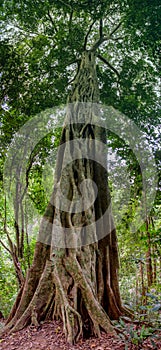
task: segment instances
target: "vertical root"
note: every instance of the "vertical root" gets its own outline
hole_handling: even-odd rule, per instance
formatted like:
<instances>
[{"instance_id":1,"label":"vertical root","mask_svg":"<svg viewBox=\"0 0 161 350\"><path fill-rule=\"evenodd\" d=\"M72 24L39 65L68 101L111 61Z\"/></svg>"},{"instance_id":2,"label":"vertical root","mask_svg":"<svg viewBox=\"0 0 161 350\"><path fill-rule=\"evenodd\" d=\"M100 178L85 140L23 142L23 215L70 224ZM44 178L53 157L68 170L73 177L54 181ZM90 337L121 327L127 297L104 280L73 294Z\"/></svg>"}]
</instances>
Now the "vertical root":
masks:
<instances>
[{"instance_id":1,"label":"vertical root","mask_svg":"<svg viewBox=\"0 0 161 350\"><path fill-rule=\"evenodd\" d=\"M78 341L80 337L82 334L82 322L80 314L70 305L68 300L65 294L61 280L60 280L58 271L57 266L55 266L53 274L54 276L55 286L60 297L61 301L61 310L64 327L64 332L68 342L71 344L73 344Z\"/></svg>"},{"instance_id":2,"label":"vertical root","mask_svg":"<svg viewBox=\"0 0 161 350\"><path fill-rule=\"evenodd\" d=\"M91 319L93 323L93 330L95 335L100 336L100 328L104 329L105 331L109 333L116 334L108 316L103 309L99 303L90 286L87 281L85 276L82 271L81 267L78 262L76 258L74 255L70 255L70 256L66 258L64 262L67 270L73 278L81 290L82 296L84 300L86 308Z\"/></svg>"}]
</instances>

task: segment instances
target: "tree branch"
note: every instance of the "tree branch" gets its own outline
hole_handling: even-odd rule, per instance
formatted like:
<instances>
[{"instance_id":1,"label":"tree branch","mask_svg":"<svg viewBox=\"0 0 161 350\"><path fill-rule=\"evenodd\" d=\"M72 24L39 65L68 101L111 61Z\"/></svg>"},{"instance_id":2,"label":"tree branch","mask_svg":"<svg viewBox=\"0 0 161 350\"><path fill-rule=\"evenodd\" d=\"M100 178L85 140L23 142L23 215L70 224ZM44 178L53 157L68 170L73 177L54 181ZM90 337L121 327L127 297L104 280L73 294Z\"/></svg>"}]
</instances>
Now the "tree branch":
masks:
<instances>
[{"instance_id":1,"label":"tree branch","mask_svg":"<svg viewBox=\"0 0 161 350\"><path fill-rule=\"evenodd\" d=\"M88 29L87 33L85 37L84 44L84 50L86 50L87 43L88 37L95 22L95 20L94 20L89 27L89 31Z\"/></svg>"},{"instance_id":2,"label":"tree branch","mask_svg":"<svg viewBox=\"0 0 161 350\"><path fill-rule=\"evenodd\" d=\"M123 22L124 21L120 21L118 24L113 30L110 34L109 36L111 37L119 28Z\"/></svg>"},{"instance_id":3,"label":"tree branch","mask_svg":"<svg viewBox=\"0 0 161 350\"><path fill-rule=\"evenodd\" d=\"M103 57L99 54L96 56L104 63L112 70L113 70L118 77L119 79L120 77L120 75L116 69L117 68L115 68Z\"/></svg>"},{"instance_id":4,"label":"tree branch","mask_svg":"<svg viewBox=\"0 0 161 350\"><path fill-rule=\"evenodd\" d=\"M58 1L63 4L65 6L71 9L72 11L72 6L65 2L66 1L60 0Z\"/></svg>"},{"instance_id":5,"label":"tree branch","mask_svg":"<svg viewBox=\"0 0 161 350\"><path fill-rule=\"evenodd\" d=\"M52 17L49 10L48 10L47 14L56 32L58 32L57 28L56 27Z\"/></svg>"},{"instance_id":6,"label":"tree branch","mask_svg":"<svg viewBox=\"0 0 161 350\"><path fill-rule=\"evenodd\" d=\"M72 21L73 15L73 9L70 14L69 21L69 32L71 32Z\"/></svg>"},{"instance_id":7,"label":"tree branch","mask_svg":"<svg viewBox=\"0 0 161 350\"><path fill-rule=\"evenodd\" d=\"M113 41L123 40L125 38L121 37L115 37L117 38L112 38Z\"/></svg>"},{"instance_id":8,"label":"tree branch","mask_svg":"<svg viewBox=\"0 0 161 350\"><path fill-rule=\"evenodd\" d=\"M73 78L69 81L67 85L69 85L67 86L71 85L71 82L72 84L74 80L75 80L78 73L78 71L77 71ZM78 60L79 62L81 61L79 60Z\"/></svg>"},{"instance_id":9,"label":"tree branch","mask_svg":"<svg viewBox=\"0 0 161 350\"><path fill-rule=\"evenodd\" d=\"M110 39L110 37L108 36L104 36L104 35L98 39L93 46L90 51L95 52L101 45L102 44L106 41Z\"/></svg>"},{"instance_id":10,"label":"tree branch","mask_svg":"<svg viewBox=\"0 0 161 350\"><path fill-rule=\"evenodd\" d=\"M100 22L99 30L100 34L100 39L103 35L103 21L101 17Z\"/></svg>"},{"instance_id":11,"label":"tree branch","mask_svg":"<svg viewBox=\"0 0 161 350\"><path fill-rule=\"evenodd\" d=\"M5 194L4 207L5 212L4 223L4 231L7 236L8 241L10 249L5 246L5 245L0 239L0 241L3 246L11 255L12 257L13 253L13 243L9 235L9 233L7 227L7 205L6 196Z\"/></svg>"},{"instance_id":12,"label":"tree branch","mask_svg":"<svg viewBox=\"0 0 161 350\"><path fill-rule=\"evenodd\" d=\"M67 64L67 66L74 65L72 64L79 63L81 59L79 58L77 59L75 59Z\"/></svg>"},{"instance_id":13,"label":"tree branch","mask_svg":"<svg viewBox=\"0 0 161 350\"><path fill-rule=\"evenodd\" d=\"M0 243L10 254L12 257L12 253L9 249L3 242L0 238Z\"/></svg>"},{"instance_id":14,"label":"tree branch","mask_svg":"<svg viewBox=\"0 0 161 350\"><path fill-rule=\"evenodd\" d=\"M95 52L101 45L102 44L106 41L110 40L115 32L118 30L121 25L123 21L120 21L119 23L112 31L109 35L103 35L102 30L102 20L100 20L100 27L99 29L100 33L100 37L95 43L91 49L90 51Z\"/></svg>"}]
</instances>

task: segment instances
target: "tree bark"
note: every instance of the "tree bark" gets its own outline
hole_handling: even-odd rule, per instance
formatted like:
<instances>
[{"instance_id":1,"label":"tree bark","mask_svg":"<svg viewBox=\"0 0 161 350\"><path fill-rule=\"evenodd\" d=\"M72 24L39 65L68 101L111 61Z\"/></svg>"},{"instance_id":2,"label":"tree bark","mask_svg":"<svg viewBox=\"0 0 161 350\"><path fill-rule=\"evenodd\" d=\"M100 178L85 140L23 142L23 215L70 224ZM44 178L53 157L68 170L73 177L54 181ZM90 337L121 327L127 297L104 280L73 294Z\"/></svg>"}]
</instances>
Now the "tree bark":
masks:
<instances>
[{"instance_id":1,"label":"tree bark","mask_svg":"<svg viewBox=\"0 0 161 350\"><path fill-rule=\"evenodd\" d=\"M101 330L115 334L115 332L110 319L118 319L124 312L129 313L122 306L119 290L118 277L119 262L118 258L117 239L112 217L110 210L105 214L110 205L110 196L106 168L89 157L84 158L82 143L89 155L96 154L106 163L106 155L104 151L106 144L106 133L105 128L91 124L92 110L89 103L99 104L99 91L96 73L95 52L85 51L82 58L68 101L70 107L67 111L66 122L62 132L55 177L56 181L51 199L41 223L38 241L36 245L33 263L27 274L25 284L18 297L8 319L5 330L16 331L31 323L37 324L46 318L59 319L63 321L67 341L71 343L78 341L81 336L100 335ZM58 196L60 188L69 205L67 212L61 209L61 197ZM84 181L84 200L80 211L75 210L78 203L82 199L80 190L82 181ZM96 184L98 191L95 201L95 186L89 185L89 180ZM61 227L61 238L57 232L57 227ZM78 140L74 148L70 142ZM88 103L87 108L82 109L82 104ZM68 157L68 166L62 168ZM99 147L96 141L93 147L93 140L99 141ZM92 230L88 229L92 223ZM87 203L92 203L88 208Z\"/></svg>"}]
</instances>

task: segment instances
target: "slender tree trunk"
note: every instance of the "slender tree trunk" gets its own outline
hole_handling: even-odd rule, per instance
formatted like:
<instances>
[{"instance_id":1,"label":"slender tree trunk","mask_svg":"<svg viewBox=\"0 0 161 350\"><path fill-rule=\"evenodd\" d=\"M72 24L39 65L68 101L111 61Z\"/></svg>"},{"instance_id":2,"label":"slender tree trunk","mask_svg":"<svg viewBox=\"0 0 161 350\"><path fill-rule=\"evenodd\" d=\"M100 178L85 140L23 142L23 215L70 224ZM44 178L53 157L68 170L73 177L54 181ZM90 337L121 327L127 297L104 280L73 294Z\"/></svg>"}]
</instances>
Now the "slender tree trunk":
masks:
<instances>
[{"instance_id":1,"label":"slender tree trunk","mask_svg":"<svg viewBox=\"0 0 161 350\"><path fill-rule=\"evenodd\" d=\"M18 251L17 247L13 242L8 231L7 226L7 213L6 200L6 196L5 198L4 209L5 213L4 226L4 231L6 234L8 240L9 248L9 249L7 248L5 244L3 244L4 248L9 252L13 261L14 266L17 279L20 289L23 284L24 286L24 276L22 271L21 266L18 255ZM17 235L17 232L16 233Z\"/></svg>"},{"instance_id":2,"label":"slender tree trunk","mask_svg":"<svg viewBox=\"0 0 161 350\"><path fill-rule=\"evenodd\" d=\"M25 237L27 248L27 253L26 251L27 257L27 267L30 267L30 265L31 251L30 246L28 232L28 216L26 202L25 200L25 211L24 209L25 215L24 213L25 219Z\"/></svg>"},{"instance_id":3,"label":"slender tree trunk","mask_svg":"<svg viewBox=\"0 0 161 350\"><path fill-rule=\"evenodd\" d=\"M136 309L138 309L139 299L139 278L138 267L136 270L136 278L135 291L136 305Z\"/></svg>"},{"instance_id":4,"label":"slender tree trunk","mask_svg":"<svg viewBox=\"0 0 161 350\"><path fill-rule=\"evenodd\" d=\"M147 275L148 287L150 287L152 285L153 281L153 274L152 265L151 248L151 239L149 230L149 226L148 217L146 221L146 225L147 239L148 247L146 255L146 261L147 271Z\"/></svg>"},{"instance_id":5,"label":"slender tree trunk","mask_svg":"<svg viewBox=\"0 0 161 350\"><path fill-rule=\"evenodd\" d=\"M156 253L157 255L156 250L156 246L157 245L153 244L153 283L155 284L157 281L157 256Z\"/></svg>"},{"instance_id":6,"label":"slender tree trunk","mask_svg":"<svg viewBox=\"0 0 161 350\"><path fill-rule=\"evenodd\" d=\"M152 246L153 262L153 283L156 284L157 280L157 244L153 242ZM152 229L155 230L155 227L153 218L151 215L151 221Z\"/></svg>"},{"instance_id":7,"label":"slender tree trunk","mask_svg":"<svg viewBox=\"0 0 161 350\"><path fill-rule=\"evenodd\" d=\"M141 292L143 305L146 305L146 289L144 281L144 265L142 261L140 261L140 270L141 286Z\"/></svg>"},{"instance_id":8,"label":"slender tree trunk","mask_svg":"<svg viewBox=\"0 0 161 350\"><path fill-rule=\"evenodd\" d=\"M107 332L115 333L110 319L118 319L126 310L122 307L118 282L118 269L119 265L116 233L113 223L111 212L107 211L111 201L108 188L107 173L104 167L97 162L84 156L82 145L83 143L85 152L89 149L89 154L95 154L106 162L106 156L101 145L106 145L106 133L104 128L91 124L92 109L89 104L86 109L82 109L82 103L99 103L99 94L95 64L95 53L86 50L82 57L81 63L68 100L70 107L67 111L67 121L63 129L59 151L55 177L56 181L51 199L41 223L38 241L36 247L32 266L28 271L24 288L20 291L15 304L11 312L5 330L17 331L29 323L36 324L47 317L61 319L64 325L64 329L68 342L72 343L76 341L83 335L100 335L101 329ZM60 188L69 205L68 211L61 210L61 197L58 196ZM84 200L80 211L75 210L79 201L82 197L80 192L82 181L85 181L83 190ZM92 202L95 195L95 187L89 186L89 180L94 182L97 186L98 192L96 200ZM69 161L67 167L62 168L68 157ZM97 140L94 146L90 147L93 140ZM69 142L80 140L73 145ZM57 227L62 228L57 233ZM89 207L85 205L91 203Z\"/></svg>"}]
</instances>

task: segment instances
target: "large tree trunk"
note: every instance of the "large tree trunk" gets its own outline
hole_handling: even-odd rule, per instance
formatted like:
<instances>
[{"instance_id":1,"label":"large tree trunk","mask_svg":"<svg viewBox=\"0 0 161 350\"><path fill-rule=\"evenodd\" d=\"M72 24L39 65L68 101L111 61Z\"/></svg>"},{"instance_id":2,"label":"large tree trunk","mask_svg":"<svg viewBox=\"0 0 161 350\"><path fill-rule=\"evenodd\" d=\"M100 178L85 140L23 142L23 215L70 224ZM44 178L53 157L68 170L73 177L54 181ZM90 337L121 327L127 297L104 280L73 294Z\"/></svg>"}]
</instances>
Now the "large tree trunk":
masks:
<instances>
[{"instance_id":1,"label":"large tree trunk","mask_svg":"<svg viewBox=\"0 0 161 350\"><path fill-rule=\"evenodd\" d=\"M105 152L106 146L106 133L104 128L92 124L93 113L97 111L96 104L93 110L93 104L99 103L99 94L95 64L95 56L93 52L85 51L71 92L69 97L66 115L66 122L62 132L61 145L59 149L55 176L56 180L52 197L41 223L39 235L32 266L28 272L24 286L20 291L7 322L5 330L17 331L30 323L35 324L47 318L55 318L63 320L64 330L68 341L72 343L78 340L80 336L99 335L101 329L114 334L110 319L117 319L124 312L121 302L118 281L118 255L116 234L110 209L110 196L108 187L106 166L101 165L106 163L107 159ZM68 199L66 203L62 202L64 198ZM96 160L101 159L101 164ZM63 210L65 204L67 209Z\"/></svg>"}]
</instances>

